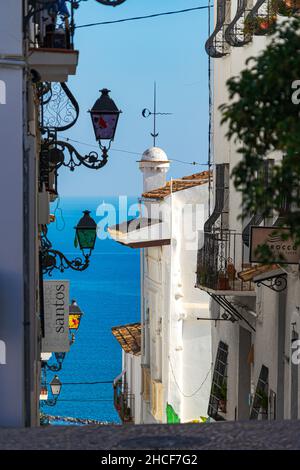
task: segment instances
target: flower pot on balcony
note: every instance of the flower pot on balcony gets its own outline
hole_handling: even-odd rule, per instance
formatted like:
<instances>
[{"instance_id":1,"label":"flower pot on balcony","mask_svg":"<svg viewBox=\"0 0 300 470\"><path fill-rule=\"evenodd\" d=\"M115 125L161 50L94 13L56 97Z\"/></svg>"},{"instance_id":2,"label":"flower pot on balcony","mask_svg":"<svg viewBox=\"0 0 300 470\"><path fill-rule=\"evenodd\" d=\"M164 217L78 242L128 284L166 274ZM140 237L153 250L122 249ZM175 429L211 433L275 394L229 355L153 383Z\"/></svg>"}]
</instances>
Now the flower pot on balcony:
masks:
<instances>
[{"instance_id":1,"label":"flower pot on balcony","mask_svg":"<svg viewBox=\"0 0 300 470\"><path fill-rule=\"evenodd\" d=\"M218 289L221 290L229 290L230 288L230 286L228 278L225 273L220 273L218 277Z\"/></svg>"},{"instance_id":2,"label":"flower pot on balcony","mask_svg":"<svg viewBox=\"0 0 300 470\"><path fill-rule=\"evenodd\" d=\"M300 0L273 0L272 3L272 7L279 15L286 16L291 16L300 10Z\"/></svg>"},{"instance_id":3,"label":"flower pot on balcony","mask_svg":"<svg viewBox=\"0 0 300 470\"><path fill-rule=\"evenodd\" d=\"M202 270L199 274L199 284L204 286L206 285L207 275L206 271L204 270Z\"/></svg>"},{"instance_id":4,"label":"flower pot on balcony","mask_svg":"<svg viewBox=\"0 0 300 470\"><path fill-rule=\"evenodd\" d=\"M219 402L219 411L222 413L226 413L226 400L222 399Z\"/></svg>"},{"instance_id":5,"label":"flower pot on balcony","mask_svg":"<svg viewBox=\"0 0 300 470\"><path fill-rule=\"evenodd\" d=\"M245 23L244 30L244 34L251 34L259 36L270 34L273 32L276 24L277 19L275 13L271 13L273 14L268 17L256 16L254 17L246 18Z\"/></svg>"}]
</instances>

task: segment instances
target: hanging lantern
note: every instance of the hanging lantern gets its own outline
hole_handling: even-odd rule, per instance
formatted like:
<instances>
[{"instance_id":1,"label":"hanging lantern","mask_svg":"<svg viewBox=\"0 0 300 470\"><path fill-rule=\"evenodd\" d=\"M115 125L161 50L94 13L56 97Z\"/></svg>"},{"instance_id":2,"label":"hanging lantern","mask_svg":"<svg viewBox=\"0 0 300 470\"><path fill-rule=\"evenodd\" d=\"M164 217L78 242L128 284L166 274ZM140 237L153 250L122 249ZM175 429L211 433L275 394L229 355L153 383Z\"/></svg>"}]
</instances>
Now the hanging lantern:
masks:
<instances>
[{"instance_id":1,"label":"hanging lantern","mask_svg":"<svg viewBox=\"0 0 300 470\"><path fill-rule=\"evenodd\" d=\"M72 330L78 330L79 326L80 326L81 318L83 314L83 313L77 304L76 300L72 300L72 302L70 306L69 307L69 329Z\"/></svg>"},{"instance_id":2,"label":"hanging lantern","mask_svg":"<svg viewBox=\"0 0 300 470\"><path fill-rule=\"evenodd\" d=\"M101 90L101 94L100 98L96 101L93 107L90 112L94 129L95 135L97 141L106 140L113 141L115 135L116 129L118 122L119 116L121 112L117 107L114 101L110 98L109 93L111 91L105 88Z\"/></svg>"},{"instance_id":3,"label":"hanging lantern","mask_svg":"<svg viewBox=\"0 0 300 470\"><path fill-rule=\"evenodd\" d=\"M58 376L56 374L50 383L51 390L52 394L54 397L58 397L60 394L62 386L62 384L60 381Z\"/></svg>"},{"instance_id":4,"label":"hanging lantern","mask_svg":"<svg viewBox=\"0 0 300 470\"><path fill-rule=\"evenodd\" d=\"M76 232L75 241L75 246L79 245L79 246L82 251L86 250L90 250L90 251L94 249L97 233L97 226L96 222L92 219L90 215L90 211L87 210L83 212L84 216L80 220L75 228Z\"/></svg>"}]
</instances>

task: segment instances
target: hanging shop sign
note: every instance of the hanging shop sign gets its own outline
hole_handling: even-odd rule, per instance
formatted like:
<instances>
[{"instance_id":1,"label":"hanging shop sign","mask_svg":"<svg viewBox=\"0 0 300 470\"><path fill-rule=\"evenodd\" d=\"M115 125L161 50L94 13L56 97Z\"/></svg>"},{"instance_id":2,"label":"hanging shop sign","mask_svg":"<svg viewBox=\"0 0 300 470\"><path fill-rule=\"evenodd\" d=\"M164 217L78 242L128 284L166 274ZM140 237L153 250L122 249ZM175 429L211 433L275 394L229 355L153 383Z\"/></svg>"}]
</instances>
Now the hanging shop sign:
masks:
<instances>
[{"instance_id":1,"label":"hanging shop sign","mask_svg":"<svg viewBox=\"0 0 300 470\"><path fill-rule=\"evenodd\" d=\"M251 227L250 263L260 263L261 261L258 249L263 246L267 246L271 251L273 253L269 263L299 264L300 258L300 247L296 245L294 239L290 236L290 232L289 228L263 227ZM285 235L283 240L283 238L281 234Z\"/></svg>"},{"instance_id":2,"label":"hanging shop sign","mask_svg":"<svg viewBox=\"0 0 300 470\"><path fill-rule=\"evenodd\" d=\"M46 280L44 283L44 311L45 331L45 335L42 341L42 352L68 352L70 348L69 341L69 281L53 280Z\"/></svg>"}]
</instances>

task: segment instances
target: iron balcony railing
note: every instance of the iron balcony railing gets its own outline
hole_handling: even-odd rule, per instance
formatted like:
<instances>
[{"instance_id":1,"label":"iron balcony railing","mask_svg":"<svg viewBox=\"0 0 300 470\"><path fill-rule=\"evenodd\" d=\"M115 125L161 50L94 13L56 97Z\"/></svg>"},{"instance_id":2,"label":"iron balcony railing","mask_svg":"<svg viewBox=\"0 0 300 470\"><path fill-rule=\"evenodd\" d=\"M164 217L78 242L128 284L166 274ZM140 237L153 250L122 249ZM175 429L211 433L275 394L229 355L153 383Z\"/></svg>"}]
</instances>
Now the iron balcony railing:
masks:
<instances>
[{"instance_id":1,"label":"iron balcony railing","mask_svg":"<svg viewBox=\"0 0 300 470\"><path fill-rule=\"evenodd\" d=\"M134 398L135 400L134 394L130 393L129 392L128 386L126 381L124 381L124 376L114 383L114 406L120 418L123 423L130 423L134 421Z\"/></svg>"},{"instance_id":2,"label":"iron balcony railing","mask_svg":"<svg viewBox=\"0 0 300 470\"><path fill-rule=\"evenodd\" d=\"M229 44L234 47L239 47L243 46L248 43L252 40L252 36L245 28L245 21L253 5L253 0L238 0L236 13L232 20L228 26L225 32L225 38L228 43Z\"/></svg>"},{"instance_id":3,"label":"iron balcony railing","mask_svg":"<svg viewBox=\"0 0 300 470\"><path fill-rule=\"evenodd\" d=\"M205 47L207 53L210 57L215 58L219 58L224 56L229 53L230 49L229 45L225 39L225 32L228 25L230 21L230 0L217 0L216 21L214 30L206 42Z\"/></svg>"},{"instance_id":4,"label":"iron balcony railing","mask_svg":"<svg viewBox=\"0 0 300 470\"><path fill-rule=\"evenodd\" d=\"M232 230L212 228L211 232L205 234L203 247L198 251L197 274L197 286L201 288L206 288L215 291L254 291L254 284L250 281L244 281L238 277L238 273L245 269L250 268L249 257L249 247L243 244L242 234Z\"/></svg>"},{"instance_id":5,"label":"iron balcony railing","mask_svg":"<svg viewBox=\"0 0 300 470\"><path fill-rule=\"evenodd\" d=\"M83 0L65 0L67 1L51 0L47 1L43 0L30 0L30 17L35 27L36 32L33 39L34 47L40 48L61 49L65 49L70 50L74 49L75 12L79 6L79 3Z\"/></svg>"}]
</instances>

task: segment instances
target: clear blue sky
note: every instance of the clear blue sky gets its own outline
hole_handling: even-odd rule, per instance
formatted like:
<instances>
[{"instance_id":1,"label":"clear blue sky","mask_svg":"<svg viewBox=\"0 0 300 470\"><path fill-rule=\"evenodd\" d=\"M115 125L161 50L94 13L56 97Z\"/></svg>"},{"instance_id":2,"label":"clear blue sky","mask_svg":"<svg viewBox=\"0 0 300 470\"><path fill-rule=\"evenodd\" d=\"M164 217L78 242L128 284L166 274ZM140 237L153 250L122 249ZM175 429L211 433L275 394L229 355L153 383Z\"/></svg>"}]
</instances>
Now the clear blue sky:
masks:
<instances>
[{"instance_id":1,"label":"clear blue sky","mask_svg":"<svg viewBox=\"0 0 300 470\"><path fill-rule=\"evenodd\" d=\"M203 46L207 38L207 9L188 13L138 21L78 29L75 36L75 47L80 50L79 65L76 76L70 78L68 84L79 103L81 112L76 126L61 135L95 145L94 135L88 110L99 95L98 90L104 87L111 89L111 96L122 111L114 142L109 154L110 158L107 166L98 171L79 168L72 173L67 169L60 170L59 181L59 191L61 196L136 195L140 194L142 178L136 162L140 157L114 151L114 148L141 153L152 145L150 134L152 127L152 118L144 119L141 115L142 109L146 107L152 109L153 95L153 83L156 79L158 91L158 111L173 112L172 116L158 117L159 136L156 144L165 150L169 158L207 163L208 104L208 90L207 79L208 59ZM128 0L123 4L115 8L104 6L94 0L90 0L81 4L76 14L77 25L99 21L103 21L199 6L207 4L205 0ZM172 162L169 177L178 177L201 171L203 167ZM82 145L74 144L82 154L90 152L93 148Z\"/></svg>"}]
</instances>

